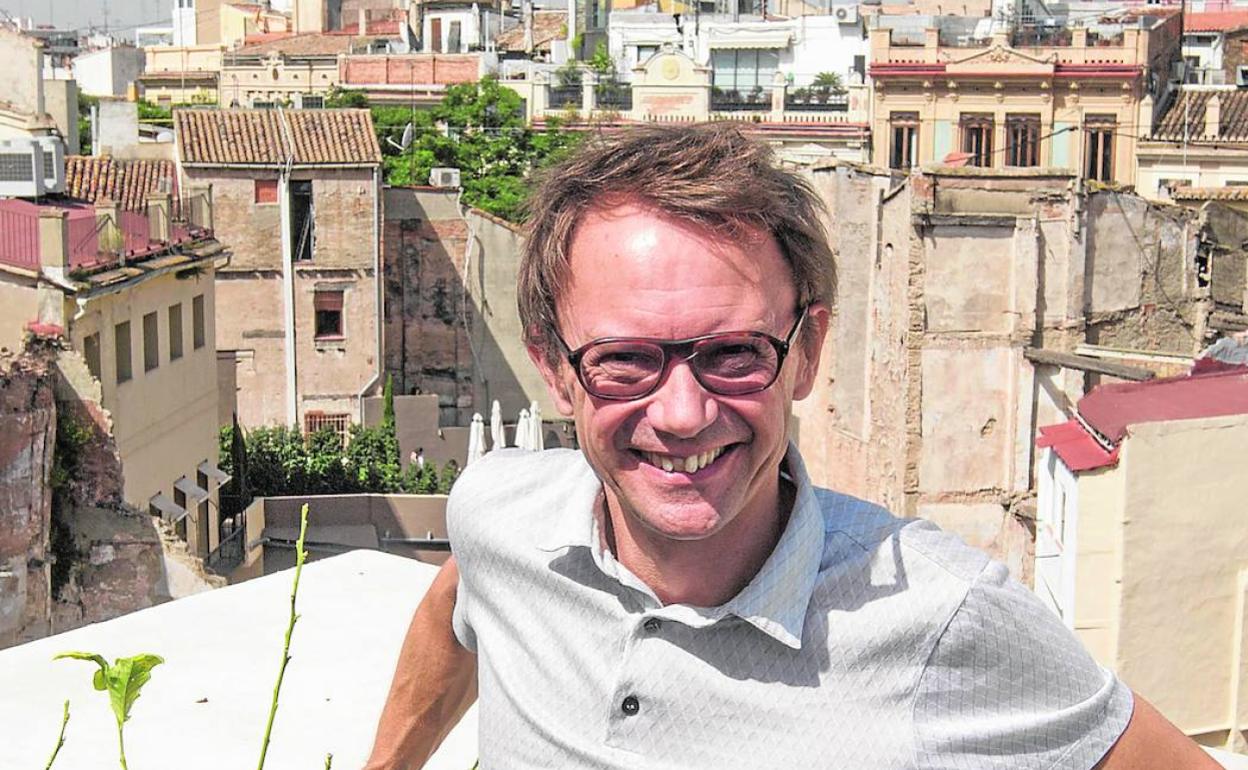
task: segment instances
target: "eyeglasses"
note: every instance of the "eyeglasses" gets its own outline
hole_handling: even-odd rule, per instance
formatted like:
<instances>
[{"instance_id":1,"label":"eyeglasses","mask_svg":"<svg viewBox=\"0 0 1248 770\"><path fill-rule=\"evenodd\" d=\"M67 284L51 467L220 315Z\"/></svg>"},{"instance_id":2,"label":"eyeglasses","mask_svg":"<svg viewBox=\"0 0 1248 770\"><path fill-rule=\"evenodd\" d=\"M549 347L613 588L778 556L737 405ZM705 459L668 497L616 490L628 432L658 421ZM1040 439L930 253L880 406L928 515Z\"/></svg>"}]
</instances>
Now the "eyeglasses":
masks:
<instances>
[{"instance_id":1,"label":"eyeglasses","mask_svg":"<svg viewBox=\"0 0 1248 770\"><path fill-rule=\"evenodd\" d=\"M793 326L783 340L759 331L728 331L679 340L643 338L611 337L594 340L574 350L556 333L556 337L567 352L567 359L587 393L599 399L625 401L646 397L655 391L673 358L687 362L699 384L711 393L728 396L747 395L765 390L775 382L793 341L807 314L809 305L801 308Z\"/></svg>"}]
</instances>

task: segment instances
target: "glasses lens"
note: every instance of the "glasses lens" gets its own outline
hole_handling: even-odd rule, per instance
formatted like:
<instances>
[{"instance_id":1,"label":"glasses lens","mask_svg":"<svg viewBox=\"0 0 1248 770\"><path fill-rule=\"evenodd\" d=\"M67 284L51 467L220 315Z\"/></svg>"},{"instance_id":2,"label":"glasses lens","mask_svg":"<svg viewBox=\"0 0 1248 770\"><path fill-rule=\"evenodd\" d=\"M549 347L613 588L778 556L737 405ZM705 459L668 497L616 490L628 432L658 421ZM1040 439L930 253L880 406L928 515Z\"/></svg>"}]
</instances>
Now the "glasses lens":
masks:
<instances>
[{"instance_id":1,"label":"glasses lens","mask_svg":"<svg viewBox=\"0 0 1248 770\"><path fill-rule=\"evenodd\" d=\"M703 386L714 392L726 395L744 394L763 390L773 382L779 367L779 355L773 344L764 336L744 335L723 335L699 342L696 346L691 362Z\"/></svg>"},{"instance_id":2,"label":"glasses lens","mask_svg":"<svg viewBox=\"0 0 1248 770\"><path fill-rule=\"evenodd\" d=\"M587 391L596 396L610 399L630 398L647 392L661 375L663 366L663 350L657 345L641 341L625 341L595 343L585 352L580 363L582 381Z\"/></svg>"}]
</instances>

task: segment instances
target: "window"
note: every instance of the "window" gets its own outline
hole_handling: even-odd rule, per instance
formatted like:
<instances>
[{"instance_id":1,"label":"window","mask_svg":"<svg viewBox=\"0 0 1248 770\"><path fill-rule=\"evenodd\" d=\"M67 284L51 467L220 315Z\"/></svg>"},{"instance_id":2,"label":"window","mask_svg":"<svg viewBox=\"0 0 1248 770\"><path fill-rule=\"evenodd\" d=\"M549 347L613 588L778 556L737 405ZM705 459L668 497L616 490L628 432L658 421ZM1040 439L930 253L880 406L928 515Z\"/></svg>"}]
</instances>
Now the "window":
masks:
<instances>
[{"instance_id":1,"label":"window","mask_svg":"<svg viewBox=\"0 0 1248 770\"><path fill-rule=\"evenodd\" d=\"M100 335L97 333L85 336L83 343L83 355L89 370L93 377L97 379L101 378L101 368Z\"/></svg>"},{"instance_id":2,"label":"window","mask_svg":"<svg viewBox=\"0 0 1248 770\"><path fill-rule=\"evenodd\" d=\"M909 169L916 164L917 157L919 130L919 116L917 112L894 112L890 116L891 137L889 167L895 169Z\"/></svg>"},{"instance_id":3,"label":"window","mask_svg":"<svg viewBox=\"0 0 1248 770\"><path fill-rule=\"evenodd\" d=\"M159 350L158 317L157 313L153 312L144 315L142 323L144 368L145 373L159 367Z\"/></svg>"},{"instance_id":4,"label":"window","mask_svg":"<svg viewBox=\"0 0 1248 770\"><path fill-rule=\"evenodd\" d=\"M256 179L254 182L254 203L259 204L278 204L278 180L274 179Z\"/></svg>"},{"instance_id":5,"label":"window","mask_svg":"<svg viewBox=\"0 0 1248 770\"><path fill-rule=\"evenodd\" d=\"M727 91L747 92L758 89L770 89L779 63L779 52L775 50L743 49L724 49L714 51L712 55L712 71L714 87Z\"/></svg>"},{"instance_id":6,"label":"window","mask_svg":"<svg viewBox=\"0 0 1248 770\"><path fill-rule=\"evenodd\" d=\"M647 60L658 52L658 46L644 45L639 45L637 48L637 64L644 64Z\"/></svg>"},{"instance_id":7,"label":"window","mask_svg":"<svg viewBox=\"0 0 1248 770\"><path fill-rule=\"evenodd\" d=\"M129 381L132 377L131 342L130 322L126 321L115 325L115 341L114 348L115 352L116 378L118 383Z\"/></svg>"},{"instance_id":8,"label":"window","mask_svg":"<svg viewBox=\"0 0 1248 770\"><path fill-rule=\"evenodd\" d=\"M1039 165L1040 115L1028 114L1030 115L1008 115L1006 119L1007 139L1006 165L1014 167L1034 167Z\"/></svg>"},{"instance_id":9,"label":"window","mask_svg":"<svg viewBox=\"0 0 1248 770\"><path fill-rule=\"evenodd\" d=\"M1164 178L1159 180L1158 187L1158 195L1169 195L1172 190L1193 186L1191 180L1187 179L1170 179Z\"/></svg>"},{"instance_id":10,"label":"window","mask_svg":"<svg viewBox=\"0 0 1248 770\"><path fill-rule=\"evenodd\" d=\"M205 346L205 319L204 294L193 297L192 305L193 349L199 349Z\"/></svg>"},{"instance_id":11,"label":"window","mask_svg":"<svg viewBox=\"0 0 1248 770\"><path fill-rule=\"evenodd\" d=\"M340 439L345 443L348 434L350 423L350 415L345 413L326 413L318 411L313 411L305 413L304 420L304 427L305 435L309 436L318 431L326 429L332 430L339 435Z\"/></svg>"},{"instance_id":12,"label":"window","mask_svg":"<svg viewBox=\"0 0 1248 770\"><path fill-rule=\"evenodd\" d=\"M290 198L290 214L291 242L293 246L293 260L298 261L309 261L313 258L315 238L315 233L312 180L299 180L289 182Z\"/></svg>"},{"instance_id":13,"label":"window","mask_svg":"<svg viewBox=\"0 0 1248 770\"><path fill-rule=\"evenodd\" d=\"M970 156L968 160L968 165L987 168L993 165L992 141L994 126L992 115L974 114L965 114L961 116L962 151Z\"/></svg>"},{"instance_id":14,"label":"window","mask_svg":"<svg viewBox=\"0 0 1248 770\"><path fill-rule=\"evenodd\" d=\"M321 109L324 105L324 99L320 96L304 95L301 99L301 107L304 109Z\"/></svg>"},{"instance_id":15,"label":"window","mask_svg":"<svg viewBox=\"0 0 1248 770\"><path fill-rule=\"evenodd\" d=\"M342 311L344 291L315 291L314 296L315 326L314 339L319 340L339 340L344 338Z\"/></svg>"},{"instance_id":16,"label":"window","mask_svg":"<svg viewBox=\"0 0 1248 770\"><path fill-rule=\"evenodd\" d=\"M168 307L169 351L169 361L181 359L183 352L182 304L178 303Z\"/></svg>"},{"instance_id":17,"label":"window","mask_svg":"<svg viewBox=\"0 0 1248 770\"><path fill-rule=\"evenodd\" d=\"M451 21L449 25L448 39L446 48L447 52L454 53L461 51L462 22L458 21Z\"/></svg>"},{"instance_id":18,"label":"window","mask_svg":"<svg viewBox=\"0 0 1248 770\"><path fill-rule=\"evenodd\" d=\"M1085 174L1087 178L1105 182L1111 182L1114 175L1113 152L1113 137L1116 127L1116 119L1111 115L1089 115L1085 124L1086 144L1086 153Z\"/></svg>"}]
</instances>

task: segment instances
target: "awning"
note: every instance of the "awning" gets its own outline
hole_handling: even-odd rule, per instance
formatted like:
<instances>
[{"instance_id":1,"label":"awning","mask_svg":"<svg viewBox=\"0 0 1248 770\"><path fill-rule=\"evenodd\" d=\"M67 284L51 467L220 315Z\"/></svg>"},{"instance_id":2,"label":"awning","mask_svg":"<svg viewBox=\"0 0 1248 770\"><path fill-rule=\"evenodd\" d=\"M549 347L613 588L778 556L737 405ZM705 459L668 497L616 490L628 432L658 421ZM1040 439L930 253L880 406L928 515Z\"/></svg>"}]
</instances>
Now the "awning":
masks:
<instances>
[{"instance_id":1,"label":"awning","mask_svg":"<svg viewBox=\"0 0 1248 770\"><path fill-rule=\"evenodd\" d=\"M232 479L231 475L219 469L215 464L210 461L205 461L198 465L197 470L212 480L219 486L223 485Z\"/></svg>"},{"instance_id":2,"label":"awning","mask_svg":"<svg viewBox=\"0 0 1248 770\"><path fill-rule=\"evenodd\" d=\"M202 502L209 497L209 492L199 486L188 478L184 476L176 481L174 486L185 494L189 500L197 504Z\"/></svg>"},{"instance_id":3,"label":"awning","mask_svg":"<svg viewBox=\"0 0 1248 770\"><path fill-rule=\"evenodd\" d=\"M789 47L793 33L789 30L715 30L710 33L709 46L714 49L784 49Z\"/></svg>"},{"instance_id":4,"label":"awning","mask_svg":"<svg viewBox=\"0 0 1248 770\"><path fill-rule=\"evenodd\" d=\"M158 493L149 499L149 504L162 512L170 523L176 523L188 515L188 511L184 508L178 505L161 493Z\"/></svg>"}]
</instances>

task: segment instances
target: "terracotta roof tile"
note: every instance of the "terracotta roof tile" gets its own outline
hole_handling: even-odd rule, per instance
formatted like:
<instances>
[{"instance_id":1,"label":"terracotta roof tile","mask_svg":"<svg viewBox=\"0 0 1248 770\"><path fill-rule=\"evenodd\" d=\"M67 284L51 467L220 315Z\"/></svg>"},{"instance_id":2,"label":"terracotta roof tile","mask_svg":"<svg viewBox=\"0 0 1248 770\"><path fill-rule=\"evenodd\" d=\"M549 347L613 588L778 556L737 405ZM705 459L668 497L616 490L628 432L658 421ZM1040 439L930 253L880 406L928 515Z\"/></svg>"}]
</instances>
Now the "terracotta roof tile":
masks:
<instances>
[{"instance_id":1,"label":"terracotta roof tile","mask_svg":"<svg viewBox=\"0 0 1248 770\"><path fill-rule=\"evenodd\" d=\"M177 176L173 161L117 160L109 156L94 157L86 156L67 156L66 161L66 196L94 203L106 199L113 201L123 210L138 210L143 209L147 193L162 191L177 193Z\"/></svg>"},{"instance_id":2,"label":"terracotta roof tile","mask_svg":"<svg viewBox=\"0 0 1248 770\"><path fill-rule=\"evenodd\" d=\"M1171 189L1170 194L1171 198L1177 201L1203 201L1207 200L1224 201L1248 201L1248 187L1240 186L1229 186L1225 187L1176 187Z\"/></svg>"},{"instance_id":3,"label":"terracotta roof tile","mask_svg":"<svg viewBox=\"0 0 1248 770\"><path fill-rule=\"evenodd\" d=\"M293 165L375 165L381 163L381 153L369 111L355 109L297 110L236 109L222 110L174 110L174 120L178 154L185 165L283 166L290 155Z\"/></svg>"},{"instance_id":4,"label":"terracotta roof tile","mask_svg":"<svg viewBox=\"0 0 1248 770\"><path fill-rule=\"evenodd\" d=\"M1248 26L1248 10L1233 10L1229 11L1188 13L1184 18L1184 33L1201 32L1225 32Z\"/></svg>"},{"instance_id":5,"label":"terracotta roof tile","mask_svg":"<svg viewBox=\"0 0 1248 770\"><path fill-rule=\"evenodd\" d=\"M320 34L281 34L280 36L245 45L232 53L239 56L278 53L293 56L333 55L350 53L354 38L348 35Z\"/></svg>"},{"instance_id":6,"label":"terracotta roof tile","mask_svg":"<svg viewBox=\"0 0 1248 770\"><path fill-rule=\"evenodd\" d=\"M533 45L535 51L549 51L553 40L566 38L567 33L566 24L568 14L564 11L538 11L533 14ZM498 49L510 51L524 51L524 32L523 25L519 25L495 36L495 42Z\"/></svg>"},{"instance_id":7,"label":"terracotta roof tile","mask_svg":"<svg viewBox=\"0 0 1248 770\"><path fill-rule=\"evenodd\" d=\"M1151 138L1168 141L1177 141L1202 139L1204 134L1205 108L1211 98L1215 95L1219 98L1220 108L1219 133L1218 140L1248 141L1248 90L1183 90L1178 93L1154 128ZM1186 117L1186 133L1184 127Z\"/></svg>"}]
</instances>

